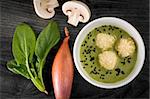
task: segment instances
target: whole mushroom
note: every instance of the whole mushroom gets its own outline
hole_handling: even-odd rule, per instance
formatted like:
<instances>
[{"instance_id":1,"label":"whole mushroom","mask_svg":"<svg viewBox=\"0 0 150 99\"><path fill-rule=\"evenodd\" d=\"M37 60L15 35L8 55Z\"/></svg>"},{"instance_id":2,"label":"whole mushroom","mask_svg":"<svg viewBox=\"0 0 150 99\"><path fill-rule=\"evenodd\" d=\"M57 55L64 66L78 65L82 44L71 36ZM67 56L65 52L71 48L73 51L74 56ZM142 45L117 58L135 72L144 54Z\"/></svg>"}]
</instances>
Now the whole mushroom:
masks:
<instances>
[{"instance_id":1,"label":"whole mushroom","mask_svg":"<svg viewBox=\"0 0 150 99\"><path fill-rule=\"evenodd\" d=\"M40 17L46 19L48 19L52 18L55 14L55 12L54 8L58 7L59 5L58 1L56 0L33 0L33 2L36 14Z\"/></svg>"},{"instance_id":2,"label":"whole mushroom","mask_svg":"<svg viewBox=\"0 0 150 99\"><path fill-rule=\"evenodd\" d=\"M77 26L79 22L85 23L90 19L91 13L91 12L88 6L82 2L80 1L69 1L65 3L64 3L62 7L62 10L65 15L68 16L68 23L74 26Z\"/></svg>"}]
</instances>

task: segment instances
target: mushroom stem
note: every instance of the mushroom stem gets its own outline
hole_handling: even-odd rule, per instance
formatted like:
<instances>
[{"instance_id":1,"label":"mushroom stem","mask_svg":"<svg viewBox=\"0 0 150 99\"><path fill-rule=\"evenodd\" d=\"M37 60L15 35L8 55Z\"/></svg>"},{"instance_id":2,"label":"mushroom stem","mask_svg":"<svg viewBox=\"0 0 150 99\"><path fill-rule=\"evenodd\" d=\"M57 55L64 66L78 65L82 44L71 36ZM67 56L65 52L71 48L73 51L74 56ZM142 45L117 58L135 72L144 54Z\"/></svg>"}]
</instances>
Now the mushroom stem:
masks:
<instances>
[{"instance_id":1,"label":"mushroom stem","mask_svg":"<svg viewBox=\"0 0 150 99\"><path fill-rule=\"evenodd\" d=\"M77 26L79 22L78 17L78 13L74 13L74 15L69 17L68 18L68 23L74 26Z\"/></svg>"}]
</instances>

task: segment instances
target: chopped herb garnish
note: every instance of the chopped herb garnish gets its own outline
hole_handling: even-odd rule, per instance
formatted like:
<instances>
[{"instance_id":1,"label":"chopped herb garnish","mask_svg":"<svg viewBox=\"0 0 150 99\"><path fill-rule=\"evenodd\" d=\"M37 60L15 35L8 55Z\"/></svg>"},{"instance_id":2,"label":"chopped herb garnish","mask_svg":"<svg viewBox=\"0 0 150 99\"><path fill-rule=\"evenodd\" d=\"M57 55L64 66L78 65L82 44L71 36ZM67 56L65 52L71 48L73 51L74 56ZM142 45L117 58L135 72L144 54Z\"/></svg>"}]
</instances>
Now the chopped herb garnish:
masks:
<instances>
[{"instance_id":1,"label":"chopped herb garnish","mask_svg":"<svg viewBox=\"0 0 150 99\"><path fill-rule=\"evenodd\" d=\"M120 29L118 27L114 27L116 29Z\"/></svg>"},{"instance_id":2,"label":"chopped herb garnish","mask_svg":"<svg viewBox=\"0 0 150 99\"><path fill-rule=\"evenodd\" d=\"M108 74L108 71L105 73Z\"/></svg>"},{"instance_id":3,"label":"chopped herb garnish","mask_svg":"<svg viewBox=\"0 0 150 99\"><path fill-rule=\"evenodd\" d=\"M95 30L98 30L96 27Z\"/></svg>"},{"instance_id":4,"label":"chopped herb garnish","mask_svg":"<svg viewBox=\"0 0 150 99\"><path fill-rule=\"evenodd\" d=\"M83 62L83 60L79 61L82 62Z\"/></svg>"},{"instance_id":5,"label":"chopped herb garnish","mask_svg":"<svg viewBox=\"0 0 150 99\"><path fill-rule=\"evenodd\" d=\"M93 39L93 42L95 42L95 39Z\"/></svg>"},{"instance_id":6,"label":"chopped herb garnish","mask_svg":"<svg viewBox=\"0 0 150 99\"><path fill-rule=\"evenodd\" d=\"M125 74L124 71L121 71L122 74Z\"/></svg>"},{"instance_id":7,"label":"chopped herb garnish","mask_svg":"<svg viewBox=\"0 0 150 99\"><path fill-rule=\"evenodd\" d=\"M94 57L92 57L91 56L90 61L93 61L94 59Z\"/></svg>"},{"instance_id":8,"label":"chopped herb garnish","mask_svg":"<svg viewBox=\"0 0 150 99\"><path fill-rule=\"evenodd\" d=\"M125 62L120 62L124 65L125 65Z\"/></svg>"},{"instance_id":9,"label":"chopped herb garnish","mask_svg":"<svg viewBox=\"0 0 150 99\"><path fill-rule=\"evenodd\" d=\"M95 52L95 50L92 51Z\"/></svg>"},{"instance_id":10,"label":"chopped herb garnish","mask_svg":"<svg viewBox=\"0 0 150 99\"><path fill-rule=\"evenodd\" d=\"M94 71L96 71L96 67L94 67Z\"/></svg>"},{"instance_id":11,"label":"chopped herb garnish","mask_svg":"<svg viewBox=\"0 0 150 99\"><path fill-rule=\"evenodd\" d=\"M127 62L130 63L129 59Z\"/></svg>"},{"instance_id":12,"label":"chopped herb garnish","mask_svg":"<svg viewBox=\"0 0 150 99\"><path fill-rule=\"evenodd\" d=\"M122 71L118 68L116 68L115 71L117 72L116 75L117 77L120 73Z\"/></svg>"},{"instance_id":13,"label":"chopped herb garnish","mask_svg":"<svg viewBox=\"0 0 150 99\"><path fill-rule=\"evenodd\" d=\"M119 37L122 38L122 35Z\"/></svg>"}]
</instances>

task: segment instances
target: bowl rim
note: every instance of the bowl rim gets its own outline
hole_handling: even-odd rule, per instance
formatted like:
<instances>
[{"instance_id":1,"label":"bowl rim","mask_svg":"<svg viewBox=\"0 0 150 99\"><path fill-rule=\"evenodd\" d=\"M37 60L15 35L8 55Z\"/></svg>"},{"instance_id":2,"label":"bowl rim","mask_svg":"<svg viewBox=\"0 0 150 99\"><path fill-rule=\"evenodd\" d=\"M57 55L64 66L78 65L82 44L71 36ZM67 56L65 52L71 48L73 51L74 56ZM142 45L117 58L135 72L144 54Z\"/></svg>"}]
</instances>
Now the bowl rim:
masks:
<instances>
[{"instance_id":1,"label":"bowl rim","mask_svg":"<svg viewBox=\"0 0 150 99\"><path fill-rule=\"evenodd\" d=\"M120 18L112 17L100 17L102 18L98 18L90 22L81 29L75 41L73 49L73 55L75 66L82 77L88 82L95 86L102 88L109 89L118 88L128 84L129 83L134 80L137 75L138 75L142 68L144 63L145 57L145 47L144 42L140 34L131 24L124 20ZM143 51L138 53L138 54L142 53L142 55L138 55L137 57L137 61L140 56L142 58L138 60L140 61L139 64L136 64L135 65L133 69L135 70L136 68L136 71L135 71L132 70L130 74L122 80L118 81L115 83L105 83L99 82L95 80L86 73L81 67L80 65L79 67L78 60L80 61L81 60L77 59L77 54L79 53L80 55L80 52L77 52L77 47L81 48L80 47L78 43L80 36L82 36L81 34L89 27L94 23L97 22L102 21L105 20L111 20L121 22L125 24L126 24L126 26L131 28L135 33L135 36L136 34L138 38L141 45L138 49L140 49ZM136 66L138 65L138 67ZM95 27L96 29L96 26ZM133 73L134 72L134 75Z\"/></svg>"}]
</instances>

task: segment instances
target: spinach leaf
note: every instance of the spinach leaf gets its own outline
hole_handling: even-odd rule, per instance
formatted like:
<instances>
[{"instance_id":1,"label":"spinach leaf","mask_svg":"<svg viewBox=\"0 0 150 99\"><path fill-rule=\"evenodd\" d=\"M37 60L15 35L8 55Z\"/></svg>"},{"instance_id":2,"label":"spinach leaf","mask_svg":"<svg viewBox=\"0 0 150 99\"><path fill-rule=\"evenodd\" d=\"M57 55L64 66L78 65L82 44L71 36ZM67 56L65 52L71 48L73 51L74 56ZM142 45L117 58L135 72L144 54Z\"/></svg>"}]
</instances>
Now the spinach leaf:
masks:
<instances>
[{"instance_id":1,"label":"spinach leaf","mask_svg":"<svg viewBox=\"0 0 150 99\"><path fill-rule=\"evenodd\" d=\"M42 70L45 63L46 56L47 56L51 48L55 46L58 42L60 39L60 33L57 23L54 21L50 21L48 24L43 30L40 34L37 39L35 50L35 55L37 56L37 60L38 60L36 64L36 68L38 71L38 76L42 82L42 84L44 84L43 81L42 74Z\"/></svg>"},{"instance_id":2,"label":"spinach leaf","mask_svg":"<svg viewBox=\"0 0 150 99\"><path fill-rule=\"evenodd\" d=\"M43 30L40 34L37 39L35 50L35 53L38 58L38 60L45 60L46 57L51 48L55 46L58 42L60 38L60 33L57 23L54 21L50 21L49 23Z\"/></svg>"},{"instance_id":3,"label":"spinach leaf","mask_svg":"<svg viewBox=\"0 0 150 99\"><path fill-rule=\"evenodd\" d=\"M44 82L43 84L42 70L46 60L46 57L51 48L56 45L60 38L60 35L57 23L53 21L50 21L48 25L40 34L37 40L37 43L36 40L35 35L31 27L25 23L20 23L22 24L17 25L14 35L12 45L12 50L14 58L14 60L9 61L7 64L7 68L11 71L16 74L19 74L27 78L27 79L31 79L31 80L36 87L42 92L48 93L47 92L45 89ZM32 57L34 56L35 54L37 58Z\"/></svg>"},{"instance_id":4,"label":"spinach leaf","mask_svg":"<svg viewBox=\"0 0 150 99\"><path fill-rule=\"evenodd\" d=\"M34 84L39 90L43 92L45 91L45 87L42 83L37 76L37 73L34 71L36 71L33 65L33 57L35 49L36 40L35 35L31 27L28 25L24 23L20 23L22 24L19 24L16 28L13 39L12 46L13 55L17 64L18 65L22 64L25 65L29 75L30 75L31 79ZM17 68L16 67L14 71L18 73L16 69L19 69ZM19 67L23 68L22 66Z\"/></svg>"},{"instance_id":5,"label":"spinach leaf","mask_svg":"<svg viewBox=\"0 0 150 99\"><path fill-rule=\"evenodd\" d=\"M16 74L19 74L23 76L28 79L30 79L30 77L27 70L26 66L21 64L22 65L17 65L16 61L14 60L12 60L7 63L7 68L11 71Z\"/></svg>"},{"instance_id":6,"label":"spinach leaf","mask_svg":"<svg viewBox=\"0 0 150 99\"><path fill-rule=\"evenodd\" d=\"M26 65L26 61L30 60L28 61L31 62L34 54L35 49L35 45L36 41L35 35L31 27L28 25L24 23L20 23L22 24L17 25L14 35L12 45L13 57L14 55L15 60L17 63L17 65L22 64Z\"/></svg>"}]
</instances>

